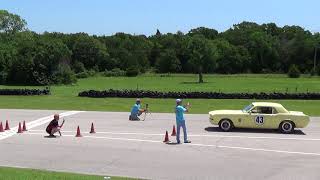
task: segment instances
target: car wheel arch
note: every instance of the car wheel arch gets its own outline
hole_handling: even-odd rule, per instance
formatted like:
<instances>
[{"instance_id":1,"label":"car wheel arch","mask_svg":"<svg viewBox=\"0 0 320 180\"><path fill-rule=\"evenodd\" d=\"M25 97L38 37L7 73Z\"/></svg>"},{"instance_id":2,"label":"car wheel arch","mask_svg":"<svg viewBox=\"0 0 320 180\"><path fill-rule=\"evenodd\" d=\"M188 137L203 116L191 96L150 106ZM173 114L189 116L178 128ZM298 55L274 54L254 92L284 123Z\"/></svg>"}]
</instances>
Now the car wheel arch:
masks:
<instances>
[{"instance_id":1,"label":"car wheel arch","mask_svg":"<svg viewBox=\"0 0 320 180\"><path fill-rule=\"evenodd\" d=\"M232 126L234 127L234 125L233 121L229 118L221 118L219 122L219 125L223 120L227 120L230 121Z\"/></svg>"}]
</instances>

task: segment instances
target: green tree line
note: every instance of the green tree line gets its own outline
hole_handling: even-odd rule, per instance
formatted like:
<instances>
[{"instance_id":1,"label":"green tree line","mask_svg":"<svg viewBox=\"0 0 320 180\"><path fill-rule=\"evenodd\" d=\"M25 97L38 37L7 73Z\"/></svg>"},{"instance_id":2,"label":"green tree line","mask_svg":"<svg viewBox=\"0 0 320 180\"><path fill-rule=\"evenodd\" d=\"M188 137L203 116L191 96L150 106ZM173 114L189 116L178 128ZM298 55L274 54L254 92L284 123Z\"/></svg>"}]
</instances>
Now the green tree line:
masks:
<instances>
[{"instance_id":1,"label":"green tree line","mask_svg":"<svg viewBox=\"0 0 320 180\"><path fill-rule=\"evenodd\" d=\"M27 22L19 16L0 9L0 84L33 84L37 85L54 84L68 84L76 81L76 75L91 72L101 72L110 71L117 68L123 71L133 70L142 73L149 71L160 73L199 73L199 82L203 82L202 73L221 73L225 74L242 73L287 73L290 66L294 66L304 73L312 73L314 69L315 48L320 46L320 34L311 32L299 26L290 26L278 27L275 23L259 24L252 22L242 22L223 32L204 27L192 29L186 34L181 32L162 34L158 29L155 34L150 36L119 33L109 36L103 36L89 35L85 33L67 34L56 32L39 34L27 29Z\"/></svg>"}]
</instances>

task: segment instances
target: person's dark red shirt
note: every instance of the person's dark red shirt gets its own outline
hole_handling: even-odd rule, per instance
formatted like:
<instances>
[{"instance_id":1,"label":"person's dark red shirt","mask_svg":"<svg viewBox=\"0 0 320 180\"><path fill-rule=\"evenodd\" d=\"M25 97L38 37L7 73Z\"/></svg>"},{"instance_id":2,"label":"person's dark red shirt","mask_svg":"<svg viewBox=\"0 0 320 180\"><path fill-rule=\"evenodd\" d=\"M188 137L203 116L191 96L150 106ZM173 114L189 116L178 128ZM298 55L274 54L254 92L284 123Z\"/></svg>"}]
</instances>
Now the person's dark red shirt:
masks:
<instances>
[{"instance_id":1,"label":"person's dark red shirt","mask_svg":"<svg viewBox=\"0 0 320 180\"><path fill-rule=\"evenodd\" d=\"M55 128L59 126L58 124L58 120L53 119L49 124L46 129L46 132L50 134L53 128Z\"/></svg>"}]
</instances>

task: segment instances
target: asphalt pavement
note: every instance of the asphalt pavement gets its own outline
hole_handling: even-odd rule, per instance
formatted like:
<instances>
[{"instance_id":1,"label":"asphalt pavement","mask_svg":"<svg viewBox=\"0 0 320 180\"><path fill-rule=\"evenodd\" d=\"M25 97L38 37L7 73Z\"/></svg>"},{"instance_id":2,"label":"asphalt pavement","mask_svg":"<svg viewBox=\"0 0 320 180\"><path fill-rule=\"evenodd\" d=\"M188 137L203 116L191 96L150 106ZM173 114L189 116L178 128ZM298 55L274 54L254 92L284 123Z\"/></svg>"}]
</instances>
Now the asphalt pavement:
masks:
<instances>
[{"instance_id":1,"label":"asphalt pavement","mask_svg":"<svg viewBox=\"0 0 320 180\"><path fill-rule=\"evenodd\" d=\"M206 114L197 115L188 113L186 117L189 139L193 142L190 144L176 144L175 137L169 136L171 143L167 144L163 143L165 131L168 131L170 136L175 121L175 114L159 113L148 114L145 121L128 121L128 113L112 112L78 112L31 110L0 110L0 120L3 124L8 119L13 130L5 135L0 133L0 166L21 167L90 174L121 176L149 179L192 179L196 180L217 179L253 180L260 179L297 179L316 180L320 179L320 118L313 117L308 127L304 129L297 129L294 134L281 134L274 130L263 130L237 129L232 132L220 132L218 128L210 124ZM66 122L63 128L63 137L47 138L45 132L45 128L54 113L63 113ZM27 122L28 131L21 134L15 134L18 123L23 121ZM79 126L83 137L75 137L77 125ZM90 134L91 123L94 123L96 134Z\"/></svg>"}]
</instances>

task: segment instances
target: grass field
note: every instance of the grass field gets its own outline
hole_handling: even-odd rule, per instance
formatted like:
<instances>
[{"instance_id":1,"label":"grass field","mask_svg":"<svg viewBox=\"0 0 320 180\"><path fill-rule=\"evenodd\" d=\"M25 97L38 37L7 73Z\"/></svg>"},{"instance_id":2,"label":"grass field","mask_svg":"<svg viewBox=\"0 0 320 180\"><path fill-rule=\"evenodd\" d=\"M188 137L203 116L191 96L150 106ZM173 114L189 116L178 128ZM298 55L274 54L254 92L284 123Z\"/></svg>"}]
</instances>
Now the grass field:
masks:
<instances>
[{"instance_id":1,"label":"grass field","mask_svg":"<svg viewBox=\"0 0 320 180\"><path fill-rule=\"evenodd\" d=\"M189 74L176 75L161 77L161 75L147 75L129 78L127 77L101 77L101 76L84 79L80 79L77 85L67 87L54 87L56 93L60 94L67 93L76 93L82 90L91 89L103 90L111 88L116 89L141 89L146 90L169 91L194 91L239 92L308 92L320 92L320 77L311 77L307 76L296 79L289 78L285 75L273 75L269 74L263 75L248 74L234 75L205 75L204 79L205 83L201 84L197 83L198 77L197 75Z\"/></svg>"},{"instance_id":2,"label":"grass field","mask_svg":"<svg viewBox=\"0 0 320 180\"><path fill-rule=\"evenodd\" d=\"M85 175L81 174L65 173L58 172L46 171L30 169L10 168L4 167L0 167L0 178L4 180L49 180L47 179L54 180L104 180L104 176ZM131 178L117 177L109 177L110 180L131 180Z\"/></svg>"},{"instance_id":3,"label":"grass field","mask_svg":"<svg viewBox=\"0 0 320 180\"><path fill-rule=\"evenodd\" d=\"M202 84L195 83L197 80L197 75L185 74L187 75L173 75L162 77L159 75L146 75L132 78L124 77L93 77L85 79L80 79L76 85L62 86L51 86L52 95L48 96L35 96L31 97L13 96L0 96L0 108L46 109L85 110L108 111L129 111L131 106L134 102L134 99L122 98L108 98L98 99L81 97L77 97L78 92L91 89L100 90L111 89L138 89L164 91L210 91L233 92L306 92L320 92L320 77L310 77L306 76L298 79L291 79L284 75L214 75L206 75L204 79L207 82ZM218 109L239 109L255 100L239 100L193 99L189 100L192 104L191 113L206 113L211 110ZM275 100L271 102L280 102L290 110L297 110L302 111L310 115L320 115L318 108L320 105L320 100ZM152 112L172 112L174 105L174 99L149 99L147 98L142 101L149 104ZM40 87L1 86L0 88L42 88Z\"/></svg>"}]
</instances>

